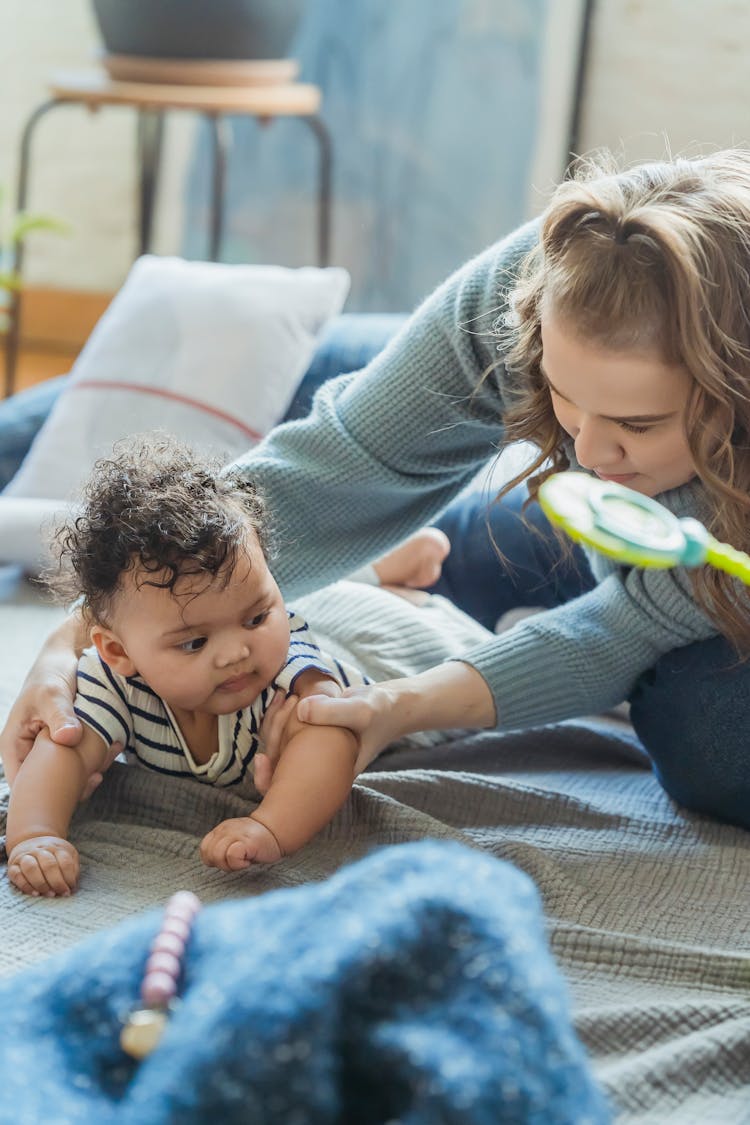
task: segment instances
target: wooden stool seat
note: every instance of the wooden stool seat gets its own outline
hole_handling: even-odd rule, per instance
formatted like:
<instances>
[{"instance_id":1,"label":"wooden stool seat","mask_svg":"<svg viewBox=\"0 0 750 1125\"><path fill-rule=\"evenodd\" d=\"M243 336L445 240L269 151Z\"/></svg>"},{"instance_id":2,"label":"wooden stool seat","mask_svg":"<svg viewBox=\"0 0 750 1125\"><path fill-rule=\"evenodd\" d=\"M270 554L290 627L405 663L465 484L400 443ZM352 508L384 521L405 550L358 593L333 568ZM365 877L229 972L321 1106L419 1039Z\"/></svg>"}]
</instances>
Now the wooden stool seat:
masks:
<instances>
[{"instance_id":1,"label":"wooden stool seat","mask_svg":"<svg viewBox=\"0 0 750 1125\"><path fill-rule=\"evenodd\" d=\"M53 74L47 87L55 101L78 103L95 109L106 105L123 105L142 110L164 110L183 109L216 114L243 114L262 117L314 115L318 112L321 102L321 91L316 85L301 83L291 83L231 86L177 85L169 83L122 81L113 80L103 70L77 71Z\"/></svg>"},{"instance_id":2,"label":"wooden stool seat","mask_svg":"<svg viewBox=\"0 0 750 1125\"><path fill-rule=\"evenodd\" d=\"M111 79L117 81L150 82L178 85L229 86L284 84L295 82L299 73L299 62L294 59L202 59L170 58L117 54L102 52L100 58L101 64Z\"/></svg>"}]
</instances>

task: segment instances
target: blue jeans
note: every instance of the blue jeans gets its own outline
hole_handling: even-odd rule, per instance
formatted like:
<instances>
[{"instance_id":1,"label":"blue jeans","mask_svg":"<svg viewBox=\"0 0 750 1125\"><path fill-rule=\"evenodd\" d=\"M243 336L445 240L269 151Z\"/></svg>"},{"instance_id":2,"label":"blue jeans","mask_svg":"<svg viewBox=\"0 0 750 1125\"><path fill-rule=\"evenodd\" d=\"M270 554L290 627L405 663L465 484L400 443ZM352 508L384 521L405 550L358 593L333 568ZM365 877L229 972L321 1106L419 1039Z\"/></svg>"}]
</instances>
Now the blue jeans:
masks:
<instances>
[{"instance_id":1,"label":"blue jeans","mask_svg":"<svg viewBox=\"0 0 750 1125\"><path fill-rule=\"evenodd\" d=\"M734 650L724 638L717 637L670 651L639 677L630 696L632 725L651 759L658 780L673 799L687 808L750 829L750 662L739 664ZM567 558L538 504L529 505L522 520L520 511L527 492L522 484L500 502L488 506L486 495L479 493L455 501L435 523L451 538L452 548L434 592L441 593L491 630L502 613L523 606L554 607L589 590L595 582L582 549L575 547ZM492 534L511 566L498 559L486 526L488 518Z\"/></svg>"}]
</instances>

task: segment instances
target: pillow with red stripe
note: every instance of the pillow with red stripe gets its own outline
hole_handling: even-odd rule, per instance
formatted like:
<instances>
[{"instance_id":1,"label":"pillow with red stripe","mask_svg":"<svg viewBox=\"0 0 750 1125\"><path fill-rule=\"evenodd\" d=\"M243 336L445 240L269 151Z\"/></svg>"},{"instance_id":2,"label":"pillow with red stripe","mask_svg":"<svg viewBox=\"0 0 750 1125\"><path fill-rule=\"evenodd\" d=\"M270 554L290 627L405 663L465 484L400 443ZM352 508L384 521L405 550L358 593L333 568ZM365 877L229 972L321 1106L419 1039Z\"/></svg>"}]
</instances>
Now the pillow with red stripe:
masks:
<instances>
[{"instance_id":1,"label":"pillow with red stripe","mask_svg":"<svg viewBox=\"0 0 750 1125\"><path fill-rule=\"evenodd\" d=\"M75 364L70 379L0 502L5 498L72 499L95 459L108 454L116 440L133 432L161 429L174 433L198 449L233 459L261 439L283 416L313 356L320 331L329 319L341 311L351 282L346 270L190 262L176 258L144 256L133 265L127 280L96 327Z\"/></svg>"}]
</instances>

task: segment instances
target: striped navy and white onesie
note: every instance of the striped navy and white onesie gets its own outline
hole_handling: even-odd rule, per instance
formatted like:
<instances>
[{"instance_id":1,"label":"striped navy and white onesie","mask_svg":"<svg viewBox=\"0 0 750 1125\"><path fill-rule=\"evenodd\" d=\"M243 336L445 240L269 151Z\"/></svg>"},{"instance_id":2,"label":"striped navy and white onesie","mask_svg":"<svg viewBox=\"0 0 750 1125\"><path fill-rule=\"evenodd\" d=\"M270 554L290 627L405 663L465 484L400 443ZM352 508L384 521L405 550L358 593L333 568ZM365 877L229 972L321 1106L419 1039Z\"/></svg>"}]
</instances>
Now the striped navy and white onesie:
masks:
<instances>
[{"instance_id":1,"label":"striped navy and white onesie","mask_svg":"<svg viewBox=\"0 0 750 1125\"><path fill-rule=\"evenodd\" d=\"M193 777L197 780L221 787L239 784L252 769L252 763L259 746L258 732L274 687L289 693L300 674L309 669L315 669L333 678L341 687L372 682L357 669L323 653L317 645L305 620L293 611L287 609L291 636L287 660L269 688L265 690L245 709L217 716L219 749L205 765L195 761L170 707L137 675L125 677L114 672L103 662L95 649L87 649L79 660L77 693L74 706L77 716L110 746L115 742L124 743L126 760L164 774Z\"/></svg>"}]
</instances>

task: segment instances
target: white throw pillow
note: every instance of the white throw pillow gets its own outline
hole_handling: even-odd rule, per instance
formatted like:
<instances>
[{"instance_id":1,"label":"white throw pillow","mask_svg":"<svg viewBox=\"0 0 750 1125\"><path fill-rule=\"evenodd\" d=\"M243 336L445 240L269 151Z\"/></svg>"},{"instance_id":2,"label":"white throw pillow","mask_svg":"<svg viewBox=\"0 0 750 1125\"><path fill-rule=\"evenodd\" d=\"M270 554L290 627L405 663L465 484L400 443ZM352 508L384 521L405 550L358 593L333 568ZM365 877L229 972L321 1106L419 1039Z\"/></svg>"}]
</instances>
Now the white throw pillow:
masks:
<instances>
[{"instance_id":1,"label":"white throw pillow","mask_svg":"<svg viewBox=\"0 0 750 1125\"><path fill-rule=\"evenodd\" d=\"M234 458L254 444L281 420L312 358L319 333L327 320L341 311L349 289L349 274L341 268L319 269L189 262L181 259L146 256L135 262L125 283L94 330L73 369L71 378L3 496L54 499L72 499L95 459L110 452L115 440L131 433L162 429L176 434L199 449ZM0 497L0 523L5 541L12 532L11 512L2 512L4 497Z\"/></svg>"}]
</instances>

